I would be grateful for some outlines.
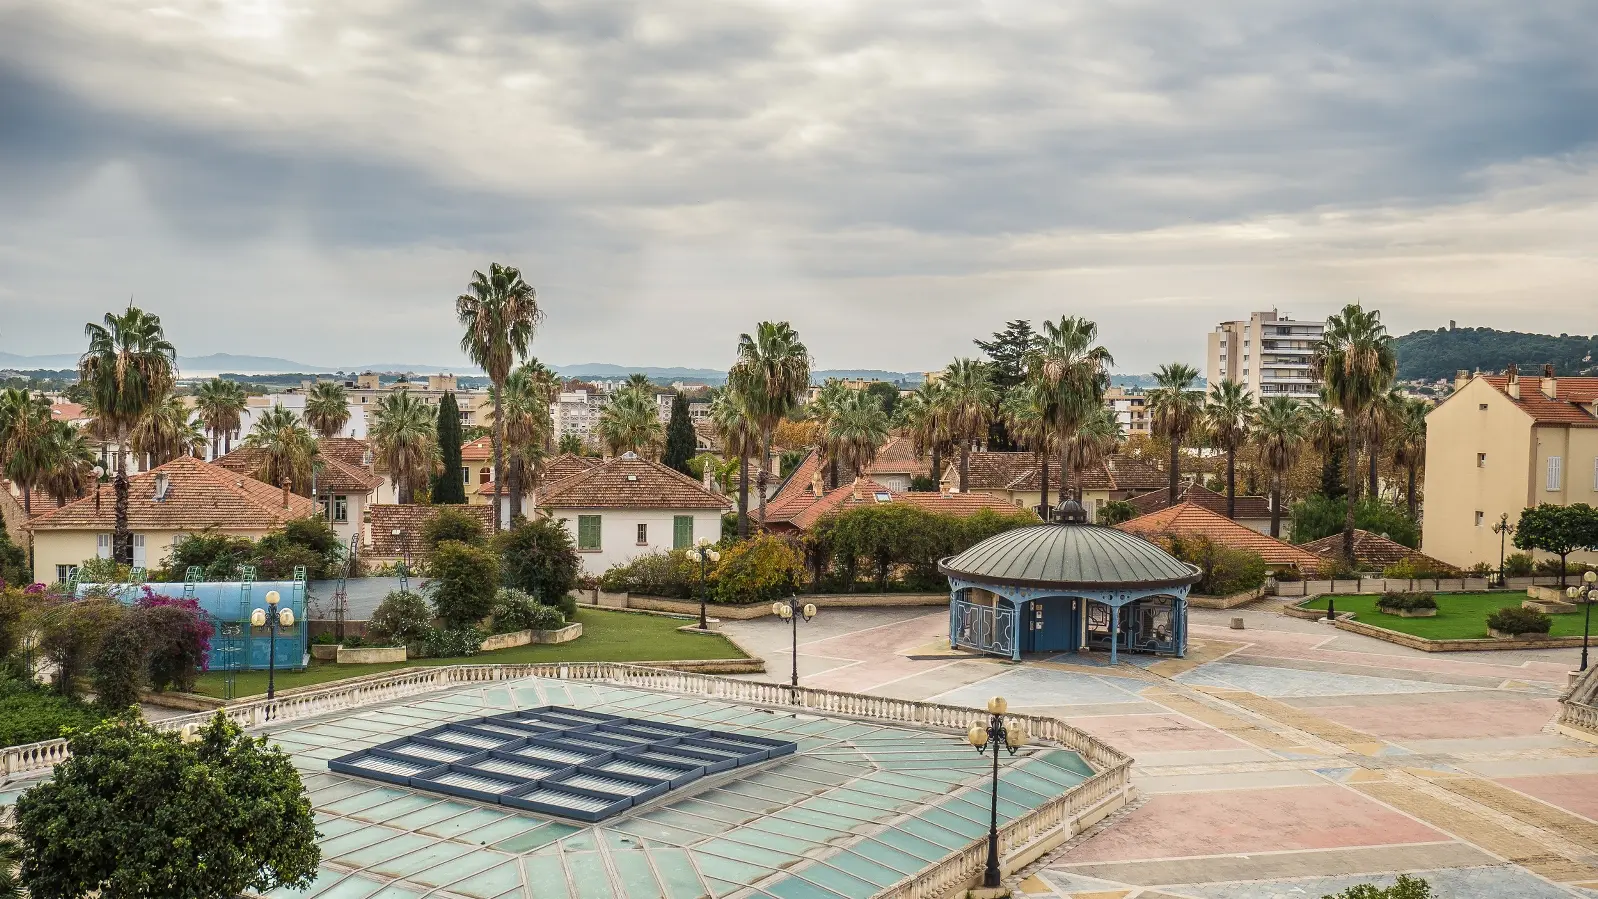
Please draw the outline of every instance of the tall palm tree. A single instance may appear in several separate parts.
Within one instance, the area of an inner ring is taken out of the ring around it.
[[[601,411],[594,430],[602,445],[614,456],[629,451],[649,455],[664,441],[664,430],[659,420],[657,405],[652,394],[635,389],[625,388],[616,393]]]
[[[313,385],[306,399],[304,416],[308,425],[322,437],[333,437],[339,434],[351,418],[346,387],[338,382],[320,381]]]
[[[1108,369],[1114,359],[1106,348],[1093,344],[1097,338],[1097,324],[1088,319],[1063,315],[1058,323],[1046,320],[1035,346],[1026,356],[1028,380],[1041,391],[1048,417],[1056,433],[1056,447],[1061,453],[1061,499],[1069,494],[1070,462],[1063,456],[1075,432],[1087,418],[1103,405],[1103,395],[1108,386]]]
[[[1379,465],[1383,450],[1393,430],[1399,427],[1405,407],[1409,400],[1395,387],[1390,387],[1371,406],[1366,415],[1363,430],[1367,461],[1367,496],[1379,497]]]
[[[1203,413],[1205,428],[1211,441],[1227,454],[1227,518],[1235,518],[1236,481],[1235,468],[1237,452],[1248,440],[1251,421],[1258,407],[1244,384],[1226,378],[1211,387]]]
[[[125,453],[128,432],[137,421],[173,387],[177,375],[175,347],[166,339],[159,317],[130,305],[124,314],[106,313],[101,324],[88,323],[84,329],[90,345],[78,363],[80,382],[88,388],[100,427],[114,439],[117,447],[115,467],[115,522],[112,540],[113,559],[119,564],[133,564],[133,540],[128,525],[128,486]]]
[[[757,474],[758,516],[760,527],[764,529],[769,476],[772,465],[771,444],[772,434],[779,422],[798,406],[799,395],[809,384],[811,360],[807,349],[789,322],[758,322],[754,335],[740,334],[736,361],[729,374],[729,384],[735,385],[746,396],[760,439],[761,465]]]
[[[388,469],[395,485],[398,503],[407,504],[413,501],[414,491],[432,475],[439,456],[436,432],[436,418],[427,404],[411,396],[407,389],[398,389],[379,399],[373,411],[369,432],[377,457]]]
[[[296,493],[307,496],[311,495],[314,469],[318,452],[318,445],[312,433],[294,413],[280,405],[274,405],[257,419],[242,443],[245,447],[259,451],[262,455],[253,477],[270,484],[286,487]]]
[[[1073,432],[1062,454],[1068,467],[1062,474],[1069,472],[1072,480],[1082,472],[1102,464],[1115,452],[1124,436],[1118,419],[1114,411],[1100,404]]]
[[[1193,388],[1200,374],[1193,367],[1183,363],[1172,363],[1161,366],[1155,373],[1156,388],[1149,392],[1146,403],[1152,418],[1152,429],[1156,436],[1167,439],[1171,443],[1168,473],[1168,489],[1169,503],[1174,506],[1178,499],[1180,449],[1200,423],[1203,411],[1203,394]]]
[[[806,408],[806,413],[816,424],[816,440],[820,453],[820,464],[824,465],[827,473],[826,482],[828,489],[837,488],[839,480],[839,464],[834,448],[828,444],[826,437],[831,420],[850,392],[838,378],[829,378],[822,386],[816,397]]]
[[[50,403],[42,393],[31,393],[25,389],[7,388],[0,392],[0,468],[21,490],[25,515],[31,517],[31,496],[33,487],[48,478],[52,464],[51,451],[52,417]]]
[[[1397,412],[1391,436],[1392,455],[1394,463],[1405,468],[1407,477],[1405,494],[1409,517],[1415,521],[1418,512],[1416,491],[1418,471],[1424,460],[1426,448],[1427,429],[1426,420],[1431,408],[1425,401],[1418,399],[1405,399]]]
[[[517,268],[491,263],[488,275],[475,270],[467,292],[456,299],[457,321],[467,329],[460,343],[463,352],[484,371],[500,396],[515,360],[526,356],[537,325],[542,316],[534,288],[527,284]],[[504,446],[503,419],[496,400],[492,442],[494,461],[494,528],[499,531],[504,525],[498,496],[504,480]]]
[[[748,538],[748,459],[760,444],[754,425],[754,414],[750,411],[748,399],[740,389],[730,385],[712,398],[710,409],[710,417],[722,442],[724,456],[735,456],[738,461],[738,535],[740,539]]]
[[[158,466],[180,456],[198,451],[202,454],[208,440],[180,395],[169,393],[163,397],[136,422],[128,434],[130,447],[139,457],[140,470]]]
[[[558,373],[534,357],[529,357],[518,369],[526,378],[533,395],[541,398],[545,417],[549,419],[551,405],[558,401],[562,383]],[[544,437],[546,452],[553,452],[555,448],[555,437],[552,425]]]
[[[510,374],[506,382],[503,400],[498,405],[498,414],[505,415],[504,430],[506,444],[508,487],[510,495],[510,515],[513,520],[522,515],[522,498],[524,478],[535,473],[545,455],[547,441],[552,429],[546,388],[540,381],[536,363],[525,363]]]
[[[935,485],[942,481],[942,454],[949,444],[948,405],[944,388],[938,380],[922,383],[898,408],[899,421],[909,434],[917,460],[930,454],[931,477]],[[837,486],[837,471],[835,463],[832,469],[832,486]],[[823,425],[823,437],[828,429]],[[827,394],[824,387],[823,398]]]
[[[58,506],[85,495],[95,481],[94,469],[98,463],[96,455],[84,434],[65,422],[53,421],[50,436],[48,474],[42,486]]]
[[[654,389],[654,383],[643,373],[634,372],[629,375],[621,389],[641,392],[648,391],[652,392]]]
[[[1049,481],[1050,459],[1058,448],[1058,434],[1049,419],[1048,392],[1039,385],[1029,382],[1022,382],[1006,392],[1000,408],[1010,439],[1032,451],[1040,466],[1040,514],[1046,515],[1049,508]]]
[[[959,452],[958,475],[959,491],[964,494],[968,490],[969,456],[973,443],[987,434],[998,399],[998,391],[994,388],[987,364],[971,359],[956,359],[946,367],[939,381],[942,389],[949,431],[958,444]]]
[[[231,451],[232,436],[241,426],[242,414],[247,405],[247,396],[244,387],[236,382],[219,378],[214,378],[199,385],[195,392],[196,403],[195,408],[212,441],[212,458]]]
[[[1260,449],[1262,463],[1271,476],[1272,493],[1270,537],[1279,538],[1283,480],[1287,472],[1296,464],[1303,447],[1309,437],[1309,424],[1303,406],[1291,397],[1279,396],[1269,398],[1260,405],[1253,419],[1251,439]]]
[[[889,433],[889,419],[880,402],[867,392],[850,390],[830,420],[826,440],[834,447],[841,465],[856,478],[860,477],[875,459],[880,448],[887,440]]]
[[[1396,355],[1377,310],[1365,311],[1358,303],[1349,305],[1329,318],[1322,337],[1315,347],[1311,364],[1320,373],[1327,396],[1343,412],[1348,471],[1348,491],[1343,538],[1344,557],[1353,560],[1355,512],[1359,483],[1357,457],[1360,434],[1369,421],[1372,408],[1381,401],[1396,377]]]

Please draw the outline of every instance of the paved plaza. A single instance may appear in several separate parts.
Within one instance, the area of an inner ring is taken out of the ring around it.
[[[1579,649],[1428,654],[1281,615],[1274,610],[1191,613],[1192,651],[1185,660],[1129,657],[1112,669],[1102,654],[1038,658],[1018,665],[948,652],[946,611],[935,609],[826,610],[800,627],[799,672],[805,686],[973,706],[1003,694],[1014,710],[1055,715],[1135,756],[1134,782],[1141,795],[1131,806],[1020,874],[1020,890],[1043,899],[1253,899],[1258,896],[1309,899],[1405,871],[1425,876],[1443,899],[1598,897],[1598,746],[1557,735],[1553,726],[1567,673],[1577,665]],[[724,630],[769,663],[765,679],[786,681],[792,661],[789,625],[766,619],[725,623]],[[1245,618],[1244,631],[1227,627],[1235,614]]]

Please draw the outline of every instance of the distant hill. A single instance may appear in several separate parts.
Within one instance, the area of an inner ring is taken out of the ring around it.
[[[1398,361],[1398,377],[1403,380],[1435,380],[1452,378],[1460,370],[1502,371],[1509,363],[1516,363],[1522,371],[1540,372],[1542,365],[1552,362],[1558,375],[1598,374],[1598,336],[1565,335],[1556,336],[1483,328],[1441,328],[1436,330],[1418,331],[1396,338],[1395,345]]]

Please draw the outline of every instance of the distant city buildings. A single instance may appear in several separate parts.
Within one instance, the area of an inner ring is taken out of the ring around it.
[[[1114,413],[1123,436],[1145,435],[1150,435],[1150,421],[1146,406],[1147,396],[1143,390],[1116,385],[1108,388],[1105,393],[1104,404]]]
[[[1320,382],[1309,366],[1314,348],[1325,332],[1325,321],[1294,320],[1272,310],[1254,313],[1246,320],[1222,322],[1209,334],[1206,377],[1210,386],[1227,379],[1242,383],[1257,400],[1280,396],[1311,400],[1319,395]]]

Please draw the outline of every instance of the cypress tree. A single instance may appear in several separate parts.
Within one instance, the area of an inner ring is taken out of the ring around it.
[[[688,462],[695,454],[696,440],[686,397],[680,392],[674,397],[671,414],[667,429],[664,452],[661,460],[664,465],[685,474],[692,476]]]
[[[440,400],[436,427],[443,469],[433,485],[432,499],[435,504],[460,504],[466,502],[465,490],[461,475],[462,461],[462,439],[458,405],[454,392],[447,392]]]

